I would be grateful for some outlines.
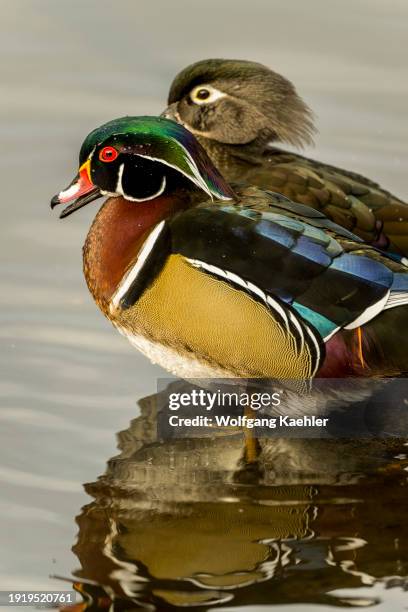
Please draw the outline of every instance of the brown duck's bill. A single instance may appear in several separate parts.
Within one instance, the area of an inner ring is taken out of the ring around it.
[[[162,112],[160,116],[177,122],[179,118],[177,110],[177,103],[172,103]]]
[[[66,217],[87,204],[103,195],[98,187],[94,185],[90,179],[90,163],[89,160],[81,166],[77,175],[68,187],[52,198],[51,203],[51,208],[53,208],[59,204],[70,204],[60,213],[60,218]]]

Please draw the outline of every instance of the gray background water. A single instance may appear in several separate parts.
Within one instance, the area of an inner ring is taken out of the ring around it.
[[[401,196],[407,197],[408,84],[406,46],[408,7],[406,0],[308,0],[208,0],[204,2],[143,0],[2,0],[0,25],[1,87],[1,290],[0,475],[1,589],[41,589],[57,587],[47,576],[52,573],[68,576],[78,564],[70,550],[76,531],[74,517],[87,499],[80,484],[102,474],[106,460],[115,454],[115,432],[125,428],[136,413],[136,399],[155,390],[157,376],[163,373],[136,353],[105,321],[90,299],[81,273],[81,247],[98,202],[63,222],[47,208],[50,197],[68,184],[76,170],[78,149],[85,135],[100,123],[125,114],[157,114],[164,108],[168,86],[176,72],[190,62],[207,57],[236,57],[261,61],[289,77],[316,113],[320,133],[312,156],[368,174]]]

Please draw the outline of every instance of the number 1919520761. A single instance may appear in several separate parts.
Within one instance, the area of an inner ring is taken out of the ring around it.
[[[0,606],[19,606],[36,605],[41,607],[42,603],[46,608],[53,604],[72,604],[77,602],[77,594],[73,591],[0,591]]]

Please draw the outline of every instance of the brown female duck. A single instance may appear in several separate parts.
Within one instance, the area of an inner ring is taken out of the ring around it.
[[[408,255],[408,205],[375,183],[355,172],[341,169],[279,148],[282,142],[298,147],[311,143],[314,130],[313,115],[290,81],[259,63],[238,60],[208,59],[188,66],[175,77],[170,89],[167,109],[163,115],[181,123],[196,136],[227,180],[240,181],[282,193],[293,200],[320,210],[335,222],[358,235],[365,241],[381,248]]]

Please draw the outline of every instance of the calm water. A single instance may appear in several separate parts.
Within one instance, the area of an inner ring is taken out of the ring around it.
[[[406,29],[408,12],[406,1],[356,0],[347,2],[314,0],[305,3],[270,0],[192,2],[187,0],[107,1],[2,0],[0,27],[1,75],[1,273],[0,318],[1,351],[0,470],[1,589],[55,589],[60,585],[51,574],[110,586],[121,599],[115,609],[139,609],[125,602],[131,595],[162,610],[201,603],[204,609],[248,607],[253,610],[296,604],[295,610],[326,609],[331,605],[376,605],[377,610],[399,610],[406,606],[403,577],[407,575],[406,478],[403,446],[355,449],[297,445],[293,442],[271,447],[263,485],[236,483],[241,445],[236,440],[160,445],[154,443],[154,400],[141,402],[146,409],[141,417],[137,401],[155,392],[157,377],[163,374],[135,352],[102,317],[88,295],[81,273],[81,246],[95,211],[92,205],[63,222],[47,208],[50,197],[72,178],[82,137],[103,121],[126,114],[154,114],[162,111],[170,78],[187,63],[208,56],[240,57],[261,61],[290,77],[317,114],[320,132],[313,155],[363,172],[408,198]]]

